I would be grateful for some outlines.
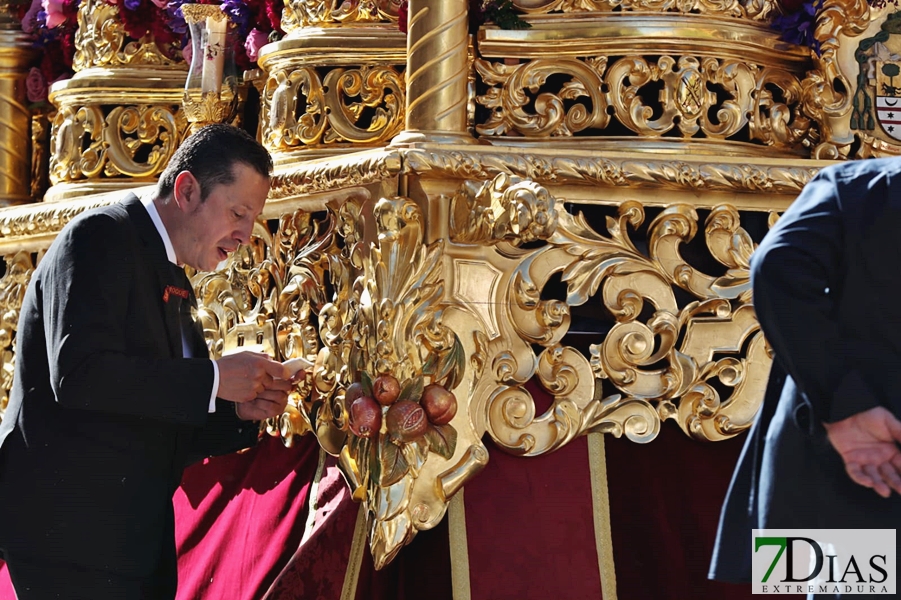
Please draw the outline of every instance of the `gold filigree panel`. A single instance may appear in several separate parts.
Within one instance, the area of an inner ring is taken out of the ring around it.
[[[403,74],[396,67],[371,65],[354,68],[334,68],[326,70],[311,67],[285,68],[270,73],[262,93],[261,129],[263,142],[271,152],[280,153],[308,148],[333,146],[337,144],[354,144],[358,146],[385,146],[403,127],[403,109],[405,98]]]
[[[766,18],[778,5],[774,0],[747,0],[743,2],[736,0],[512,0],[512,4],[526,14],[545,14],[557,12],[566,13],[593,12],[608,12],[613,10],[632,11],[694,13],[756,19],[760,20]]]
[[[90,179],[123,177],[148,179],[158,176],[165,167],[183,137],[187,127],[180,105],[111,105],[64,102],[53,117],[50,164],[50,179],[53,184]]]
[[[502,174],[489,183],[464,185],[451,200],[451,240],[457,244],[448,250],[456,267],[451,297],[458,298],[455,331],[473,331],[473,337],[464,344],[474,370],[470,409],[477,431],[487,431],[500,446],[516,454],[537,455],[550,452],[587,431],[609,432],[643,442],[655,438],[663,421],[673,418],[686,433],[698,439],[715,440],[730,437],[749,427],[760,403],[771,360],[751,306],[748,261],[755,244],[741,227],[738,211],[725,204],[712,209],[703,226],[708,254],[723,268],[723,275],[709,275],[689,265],[679,250],[699,233],[697,210],[685,204],[665,208],[646,227],[647,251],[629,235],[644,224],[646,210],[636,201],[623,203],[616,217],[608,217],[606,236],[593,229],[583,215],[562,212],[544,187]],[[582,343],[593,337],[586,353],[571,345],[570,327],[574,307],[596,306],[596,314],[610,318],[607,332],[581,332]],[[526,383],[536,377],[553,401],[551,407],[541,415]],[[472,245],[496,245],[495,254],[480,253],[496,275],[472,269]],[[547,297],[549,282],[556,276],[565,292],[561,298]],[[687,303],[674,293],[677,288],[695,298]],[[475,311],[472,304],[485,297],[487,306]],[[542,241],[537,249],[524,249],[522,245]]]
[[[396,23],[400,0],[286,0],[281,24],[284,30],[289,33],[303,27],[340,24],[360,24],[392,22]]]
[[[579,135],[605,135],[606,130],[624,128],[642,138],[677,137],[687,141],[697,139],[750,141],[790,153],[800,149],[810,135],[812,122],[801,113],[801,82],[793,73],[784,69],[753,64],[746,61],[686,56],[676,57],[665,55],[652,61],[642,56],[546,59],[541,58],[518,64],[478,59],[474,66],[488,90],[476,97],[477,104],[490,111],[487,119],[476,124],[476,131],[483,135],[531,138],[568,137]]]

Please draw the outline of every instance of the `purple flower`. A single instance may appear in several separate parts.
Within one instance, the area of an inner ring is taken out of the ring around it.
[[[138,10],[140,7],[142,0],[124,0],[124,5],[126,9],[133,11]]]
[[[166,5],[167,25],[176,34],[184,36],[187,32],[187,26],[180,6],[185,3],[185,0],[172,0]]]
[[[221,6],[222,10],[229,16],[230,21],[236,25],[239,37],[243,38],[247,36],[251,25],[250,21],[252,16],[250,9],[245,0],[224,0]]]
[[[780,39],[797,45],[811,47],[818,55],[820,50],[820,42],[814,38],[817,12],[821,4],[821,0],[808,0],[803,2],[800,9],[792,14],[780,15],[773,19],[771,26],[781,33]]]

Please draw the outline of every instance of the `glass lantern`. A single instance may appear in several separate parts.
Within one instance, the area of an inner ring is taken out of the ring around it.
[[[237,101],[238,84],[234,57],[235,35],[227,16],[218,5],[200,4],[182,4],[181,9],[190,32],[192,57],[186,81],[183,103],[187,119],[191,125],[191,134],[206,124],[228,122],[234,117]]]

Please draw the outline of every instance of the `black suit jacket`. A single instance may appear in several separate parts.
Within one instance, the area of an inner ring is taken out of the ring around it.
[[[896,494],[886,500],[850,480],[840,457],[828,442],[822,422],[834,422],[879,405],[901,417],[901,314],[897,308],[901,294],[901,158],[844,163],[821,171],[773,227],[750,259],[755,308],[763,330],[776,355],[762,410],[748,437],[724,503],[710,577],[730,581],[750,581],[751,530],[766,528],[895,528],[901,519],[901,502]]]
[[[37,559],[63,561],[140,577],[151,573],[161,559],[174,556],[174,524],[171,498],[190,457],[226,452],[253,444],[257,427],[237,419],[233,405],[219,399],[216,414],[208,414],[214,369],[209,358],[183,358],[177,293],[164,298],[166,286],[186,287],[185,280],[168,261],[163,243],[139,198],[131,194],[123,202],[85,213],[65,227],[36,269],[25,296],[18,325],[15,379],[0,433],[0,549]],[[200,356],[207,356],[200,332],[192,330],[187,337]]]

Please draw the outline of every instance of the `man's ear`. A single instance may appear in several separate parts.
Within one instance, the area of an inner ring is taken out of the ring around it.
[[[200,203],[201,195],[199,183],[190,171],[180,171],[175,179],[173,189],[173,196],[176,206],[183,212],[191,212],[195,206]]]

